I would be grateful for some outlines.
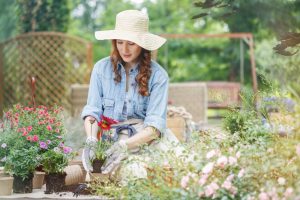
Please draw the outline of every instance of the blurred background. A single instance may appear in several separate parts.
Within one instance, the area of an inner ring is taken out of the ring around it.
[[[300,0],[197,0],[76,0],[0,0],[0,32],[2,77],[0,93],[2,93],[2,109],[24,99],[30,101],[30,88],[22,89],[26,80],[20,81],[28,71],[28,76],[33,75],[37,77],[37,91],[44,90],[44,94],[37,94],[37,100],[41,96],[41,101],[50,103],[56,101],[68,105],[66,98],[47,99],[57,91],[56,96],[69,90],[70,84],[79,83],[88,83],[90,70],[96,61],[109,55],[111,49],[109,41],[95,41],[94,32],[98,30],[114,29],[115,15],[119,12],[126,9],[138,9],[148,13],[150,20],[150,31],[156,34],[210,34],[247,32],[253,34],[254,39],[255,59],[258,84],[258,89],[262,90],[271,87],[276,87],[293,90],[294,95],[300,95],[298,75],[300,71],[299,54],[291,55],[281,55],[273,49],[287,33],[298,33],[300,28]],[[157,61],[168,71],[171,82],[206,81],[217,81],[242,82],[243,86],[251,88],[252,84],[251,69],[249,57],[249,47],[246,39],[214,38],[187,38],[181,39],[171,39],[157,52]],[[63,33],[62,43],[57,37],[62,35],[50,35],[46,43],[39,32]],[[297,52],[297,41],[291,45],[291,52]],[[58,84],[51,88],[57,80],[67,82],[67,86]],[[15,93],[9,97],[13,101],[5,101],[5,93]],[[54,79],[46,83],[42,81],[44,75]],[[32,32],[36,33],[31,40],[27,39]],[[43,64],[36,66],[38,58]],[[76,72],[71,78],[66,75]],[[53,92],[46,93],[45,87]],[[46,61],[48,66],[41,67]],[[64,63],[69,63],[67,67],[63,67]],[[29,61],[35,56],[36,61]],[[69,70],[62,71],[61,67]],[[46,70],[50,66],[53,70]],[[34,74],[40,70],[40,74]],[[43,48],[48,50],[43,52]]]

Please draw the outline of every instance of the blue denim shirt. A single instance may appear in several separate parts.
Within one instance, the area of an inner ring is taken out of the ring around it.
[[[114,80],[114,73],[110,57],[106,57],[95,64],[91,76],[88,95],[87,104],[83,109],[81,116],[83,118],[89,115],[95,117],[98,122],[102,114],[105,116],[112,118],[119,121],[123,121],[130,118],[134,118],[143,119],[145,127],[148,126],[152,126],[158,129],[163,134],[166,128],[166,116],[167,108],[168,88],[169,80],[167,72],[157,63],[151,60],[151,66],[152,72],[148,84],[149,96],[143,96],[138,93],[138,85],[135,79],[138,73],[138,65],[131,69],[129,73],[129,87],[126,95],[126,74],[124,66],[119,63],[118,68],[121,72],[121,76],[122,78],[120,83],[116,83]],[[124,115],[123,109],[126,98],[127,95],[127,115]]]

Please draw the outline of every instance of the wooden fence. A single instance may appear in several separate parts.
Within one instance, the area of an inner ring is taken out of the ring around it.
[[[71,84],[78,83],[83,84],[88,82],[92,66],[92,45],[91,43],[76,37],[72,37],[62,33],[50,32],[34,32],[18,36],[8,40],[0,44],[0,109],[1,115],[4,108],[10,107],[14,104],[19,103],[26,105],[30,105],[31,95],[31,91],[29,81],[33,75],[36,80],[36,85],[35,100],[37,105],[45,105],[50,106],[54,104],[63,105],[66,109],[70,109],[70,88]]]

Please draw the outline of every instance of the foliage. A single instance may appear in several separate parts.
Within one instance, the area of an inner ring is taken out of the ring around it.
[[[11,149],[9,154],[7,157],[5,164],[5,170],[9,172],[13,175],[21,177],[23,179],[25,179],[32,175],[38,165],[40,161],[40,157],[38,153],[38,148],[34,146],[32,146],[28,148],[12,149]]]
[[[98,143],[93,144],[91,148],[91,149],[95,154],[93,159],[102,160],[104,160],[106,157],[105,153],[109,148],[112,144],[111,142],[107,140],[99,139],[100,140],[96,142]]]
[[[39,165],[43,164],[47,165],[45,170],[52,172],[54,171],[61,172],[63,167],[67,165],[68,160],[71,156],[70,152],[71,148],[64,145],[64,139],[65,129],[62,122],[62,108],[55,106],[51,108],[40,106],[36,108],[32,107],[24,107],[18,103],[5,113],[4,120],[2,123],[2,128],[0,137],[0,141],[2,148],[4,147],[5,151],[1,151],[2,165],[5,164],[6,169],[13,174],[20,173],[21,168],[24,174],[29,173],[25,169],[32,170],[28,167],[20,168],[14,168],[14,162],[16,158],[20,160],[17,162],[25,165],[29,160],[35,168]],[[28,156],[19,156],[28,151],[29,149],[30,151]],[[50,167],[48,162],[52,162]],[[28,158],[32,155],[31,159]],[[13,171],[18,170],[20,171]]]
[[[60,147],[56,147],[53,149],[47,151],[42,154],[41,163],[42,166],[44,171],[49,174],[59,173],[60,174],[64,173],[64,168],[69,165],[68,164],[69,159],[72,157],[72,152],[71,154],[72,149],[69,147],[62,146]]]
[[[45,1],[37,0],[17,0],[18,8],[18,15],[20,28],[20,32],[22,33],[38,31],[51,31],[66,32],[68,28],[69,18],[69,12],[70,12],[67,2],[63,3],[59,0],[49,0]]]

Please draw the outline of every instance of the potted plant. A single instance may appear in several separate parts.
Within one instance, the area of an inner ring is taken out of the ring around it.
[[[14,193],[31,193],[32,191],[32,182],[33,174],[37,165],[39,164],[38,155],[38,148],[33,146],[29,147],[28,148],[25,144],[22,149],[19,145],[16,145],[20,148],[16,149],[11,149],[9,154],[6,159],[5,167],[5,171],[6,171],[13,175],[14,179],[13,185],[13,189]]]
[[[65,180],[66,174],[64,170],[68,165],[69,159],[74,155],[70,152],[73,150],[69,147],[65,146],[62,143],[60,146],[56,147],[53,149],[48,150],[42,154],[41,163],[46,174],[45,176],[46,188],[45,194],[50,194],[54,192],[61,192],[65,184]]]
[[[31,167],[34,166],[36,170],[39,166],[43,171],[43,165],[39,162],[40,160],[35,158],[41,158],[43,154],[59,146],[62,148],[66,149],[63,144],[64,140],[63,138],[65,131],[62,121],[62,114],[61,116],[62,107],[55,106],[50,108],[44,106],[32,107],[28,107],[17,104],[4,113],[4,117],[2,122],[0,122],[0,143],[3,150],[0,151],[0,164],[5,165],[6,170],[15,176],[21,174],[22,179],[31,177],[34,171]],[[23,163],[25,167],[17,168]],[[28,155],[24,154],[25,151]]]
[[[101,168],[105,161],[106,157],[105,153],[111,145],[111,142],[107,140],[103,140],[101,137],[98,142],[94,144],[93,145],[91,148],[93,150],[94,154],[94,156],[91,161],[92,162],[93,172],[94,173],[101,173]]]

